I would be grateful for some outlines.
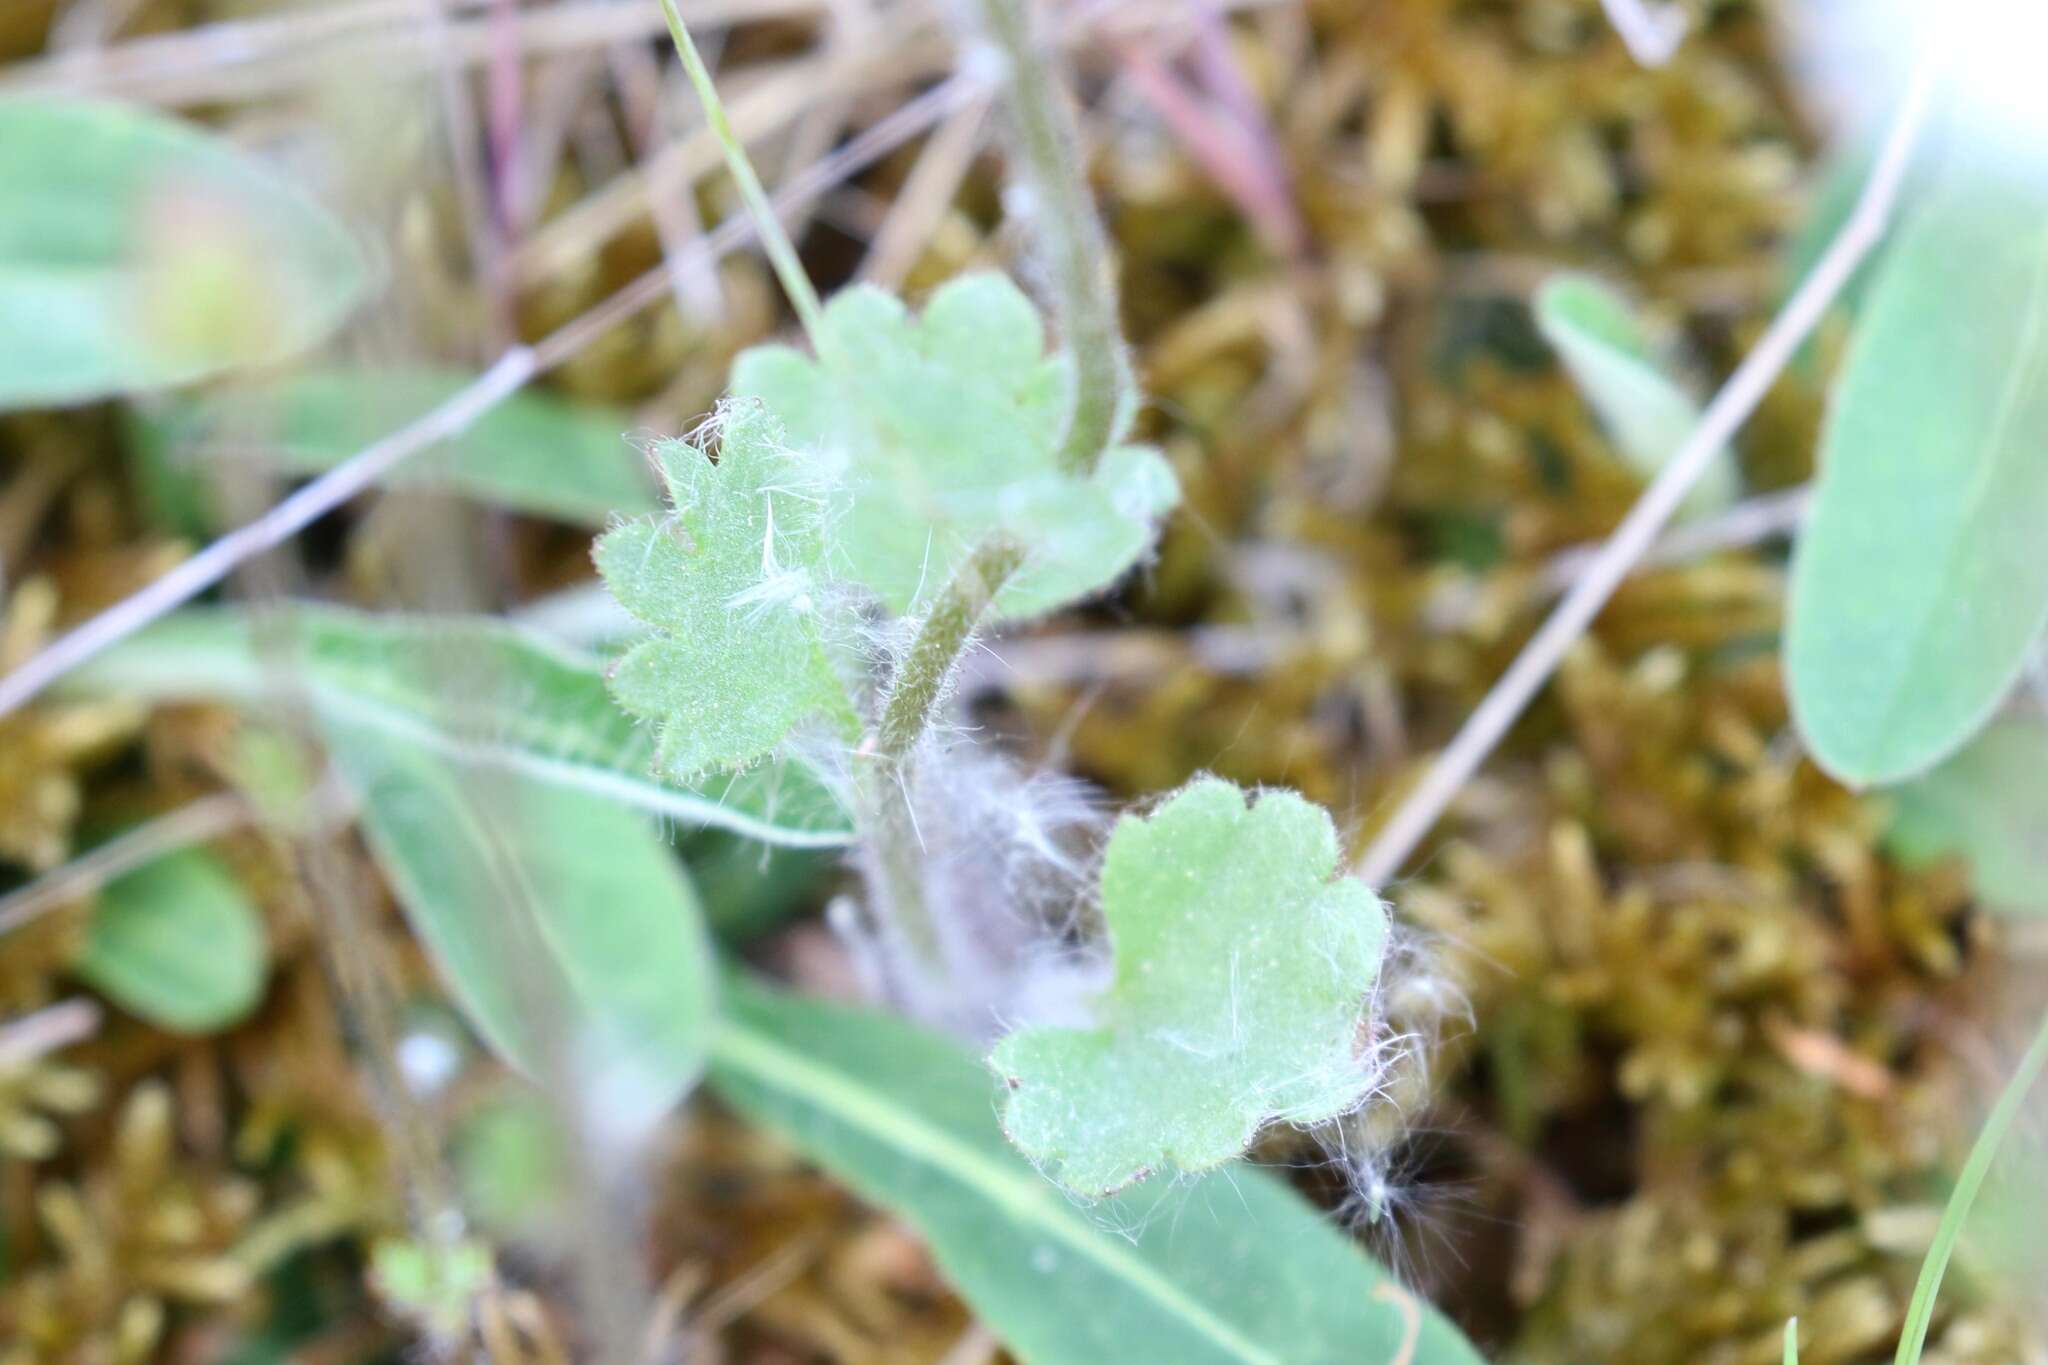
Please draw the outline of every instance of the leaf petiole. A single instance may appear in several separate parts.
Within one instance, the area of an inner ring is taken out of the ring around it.
[[[877,910],[890,929],[899,936],[910,966],[925,987],[949,979],[945,950],[924,893],[924,852],[912,808],[911,768],[916,749],[928,731],[955,670],[995,597],[1023,563],[1023,550],[999,535],[983,542],[957,572],[923,622],[899,666],[858,778],[857,815],[867,846]]]

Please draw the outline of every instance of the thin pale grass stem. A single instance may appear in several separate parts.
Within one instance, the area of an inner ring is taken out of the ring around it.
[[[16,1069],[90,1037],[97,1032],[103,1018],[100,1006],[90,999],[78,997],[65,1000],[0,1025],[0,1072]]]
[[[639,174],[647,175],[647,161],[658,154],[666,138],[666,101],[660,65],[649,47],[631,43],[615,46],[608,55],[615,83],[627,108],[627,142],[640,163]],[[666,256],[678,260],[691,258],[693,245],[705,230],[694,196],[687,193],[653,193],[649,195],[651,213]],[[722,319],[727,311],[723,288],[716,268],[709,264],[678,275],[674,290],[678,312],[683,318]]]
[[[976,100],[947,121],[927,141],[872,240],[857,275],[863,280],[891,290],[898,289],[951,207],[978,149],[990,101]]]
[[[1709,406],[1696,429],[1659,474],[1569,592],[1369,845],[1356,870],[1370,885],[1383,885],[1397,872],[1508,731],[1645,552],[1721,448],[1740,428],[1884,233],[1932,102],[1934,72],[1925,66],[1914,76],[1873,172],[1851,216],[1805,281]]]
[[[728,167],[755,222],[760,241],[815,350],[821,348],[824,338],[821,301],[727,114],[712,77],[673,0],[659,0],[670,34],[709,124],[718,139]]]
[[[1803,485],[1745,500],[1719,514],[1681,526],[1661,535],[1645,553],[1637,568],[1679,563],[1721,550],[1747,547],[1797,530],[1805,519],[1812,502],[1812,487]],[[1581,578],[1604,550],[1602,545],[1590,544],[1561,551],[1544,563],[1543,581],[1554,591],[1565,591]]]
[[[304,486],[263,515],[220,538],[164,576],[64,634],[0,680],[0,715],[10,714],[73,669],[222,581],[242,562],[285,541],[314,520],[367,489],[411,456],[454,436],[536,376],[565,362],[598,338],[669,293],[674,276],[686,264],[670,260],[530,347],[514,347],[478,378],[432,410]],[[814,197],[930,127],[980,93],[980,82],[957,76],[902,106],[796,178],[776,197],[787,203]],[[700,241],[698,255],[714,259],[749,239],[754,228],[749,216],[736,213]]]
[[[728,78],[730,120],[751,142],[778,132],[797,119],[807,100],[848,100],[883,82],[919,82],[951,65],[950,53],[925,28],[921,11],[910,25],[891,30],[892,48],[878,54],[859,41],[827,54],[793,58],[764,70],[764,63]],[[717,159],[716,138],[703,128],[671,142],[641,166],[619,176],[536,229],[509,252],[510,272],[518,283],[533,283],[574,265],[649,212],[650,204],[688,185]],[[1086,7],[1065,16],[1057,35],[1062,44],[1074,44],[1092,23],[1121,41],[1133,41],[1154,31],[1187,23],[1189,13],[1120,1],[1120,8]],[[1228,0],[1221,9],[1250,9],[1276,0]],[[741,88],[743,75],[753,82]]]
[[[248,803],[236,793],[217,793],[193,801],[165,815],[142,824],[0,898],[0,937],[17,931],[55,908],[95,893],[110,882],[168,853],[215,839],[248,825],[255,816]]]
[[[1979,1132],[1951,1194],[1923,1263],[1908,1307],[1895,1358],[1895,1365],[1918,1365],[1937,1302],[1939,1290],[1956,1243],[2005,1136],[2048,1058],[2048,1014],[2044,1014],[2035,1036]]]
[[[644,162],[614,177],[525,236],[510,254],[510,269],[515,282],[531,286],[572,267],[653,212],[656,204],[688,197],[696,180],[719,164],[723,155],[716,133],[707,126],[692,126],[654,150]],[[732,125],[751,141],[781,133],[797,116],[807,100],[855,79],[866,81],[867,65],[856,71],[837,66],[827,57],[814,54],[778,62],[755,64],[729,79],[733,91],[728,111]],[[883,75],[918,80],[925,69],[892,64]]]
[[[489,206],[488,172],[476,153],[478,127],[467,83],[463,80],[460,66],[452,59],[451,22],[447,0],[420,0],[426,19],[426,29],[444,48],[436,83],[459,212],[474,269],[484,282],[490,335],[485,339],[491,350],[499,350],[513,335],[507,294],[501,224],[493,221]]]
[[[215,103],[283,94],[332,75],[338,62],[389,81],[452,62],[464,67],[491,61],[494,43],[486,18],[453,24],[445,47],[417,27],[417,0],[371,0],[367,3],[298,10],[288,16],[226,21],[95,49],[67,52],[15,64],[0,83],[9,92],[52,91],[73,94],[105,94],[160,104]],[[662,31],[663,19],[640,0],[574,1],[519,11],[512,35],[522,57],[577,51],[647,38]],[[805,17],[822,9],[825,0],[691,0],[700,26]],[[453,11],[479,11],[491,0],[452,0]]]

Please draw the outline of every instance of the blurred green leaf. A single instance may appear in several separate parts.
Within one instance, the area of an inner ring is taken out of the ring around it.
[[[233,875],[211,853],[189,848],[162,857],[107,884],[93,910],[82,952],[74,965],[79,977],[128,1011],[170,1032],[206,1034],[236,1023],[254,1009],[262,994],[266,971],[263,917]]]
[[[1159,521],[1178,499],[1177,482],[1162,456],[1150,447],[1112,446],[1091,476],[1076,476],[1059,463],[1070,384],[1066,356],[1046,354],[1042,324],[1031,302],[1003,275],[986,272],[957,279],[935,292],[919,318],[879,288],[854,287],[835,296],[825,309],[820,345],[831,348],[824,365],[784,345],[756,347],[738,357],[731,392],[761,399],[786,429],[789,444],[819,463],[835,498],[833,570],[871,589],[898,614],[924,609],[991,534],[1025,547],[1027,560],[996,598],[995,615],[1006,620],[1034,616],[1110,586],[1151,546]]]
[[[454,1135],[453,1163],[461,1186],[463,1209],[493,1233],[509,1236],[545,1234],[562,1212],[564,1200],[570,1190],[562,1124],[539,1097],[517,1096],[491,1102],[465,1117]]]
[[[815,908],[827,883],[842,861],[836,850],[785,847],[750,840],[716,828],[698,832],[683,849],[709,923],[717,935],[727,943],[744,943],[765,934],[806,909]]]
[[[366,263],[343,227],[303,191],[221,138],[167,116],[115,103],[43,96],[0,98],[0,181],[7,207],[0,215],[0,409],[80,402],[185,383],[247,364],[277,361],[317,344],[338,326],[365,291]]]
[[[319,474],[451,398],[475,379],[467,373],[431,369],[372,369],[309,374],[254,388],[167,400],[133,417],[134,445],[161,503],[197,457],[226,457],[293,474]],[[626,439],[632,417],[623,411],[581,404],[529,389],[506,398],[450,442],[399,465],[389,483],[445,489],[538,516],[601,528],[612,515],[654,512],[658,507],[645,457]]]
[[[1547,281],[1537,295],[1534,310],[1539,330],[1556,352],[1619,451],[1646,480],[1658,474],[1700,423],[1700,407],[1689,392],[1666,372],[1628,300],[1606,283],[1587,275],[1561,275]],[[1681,516],[1705,516],[1730,506],[1740,491],[1734,456],[1723,448],[1681,506]]]
[[[1084,1198],[1110,1194],[1153,1173],[1200,1172],[1243,1154],[1266,1121],[1313,1124],[1353,1109],[1375,1087],[1377,1062],[1360,1043],[1388,932],[1384,907],[1365,883],[1337,875],[1339,851],[1334,826],[1325,811],[1289,791],[1251,796],[1227,781],[1202,777],[1145,817],[1123,818],[1109,841],[1101,876],[1102,912],[1115,954],[1115,978],[1094,1004],[1093,1028],[1034,1026],[1008,1034],[995,1048],[989,1064],[1007,1083],[1002,1124],[1020,1151]]]
[[[1994,723],[1958,753],[1929,772],[1887,793],[1892,814],[1885,839],[1896,856],[1909,863],[1921,864],[1958,854],[1969,862],[1976,896],[1995,909],[2033,913],[2048,913],[2048,729],[2035,720],[2008,720]]]
[[[394,1312],[410,1320],[440,1340],[460,1340],[468,1333],[476,1300],[495,1284],[494,1258],[489,1246],[479,1241],[461,1241],[444,1246],[419,1241],[384,1238],[371,1247],[369,1281],[376,1294]]]
[[[668,1109],[700,1075],[716,1002],[709,943],[695,896],[679,861],[645,817],[608,799],[466,764],[367,727],[329,724],[332,757],[362,799],[361,828],[394,893],[468,1018],[498,1054],[541,1084],[578,1083],[577,1111],[637,1132]]]
[[[845,810],[819,776],[798,762],[768,764],[687,786],[657,776],[652,738],[613,705],[598,658],[561,647],[488,617],[386,617],[306,604],[271,619],[277,666],[294,670],[324,713],[495,769],[617,800],[687,824],[720,827],[765,842],[815,847],[845,844],[852,836]],[[66,687],[151,700],[199,699],[258,705],[289,675],[273,676],[258,637],[265,618],[242,610],[194,608],[108,649],[72,675]],[[462,717],[460,736],[443,726],[449,714]]]
[[[1015,1354],[1038,1365],[1091,1365],[1140,1359],[1184,1364],[1337,1365],[1404,1360],[1414,1365],[1479,1365],[1480,1357],[1454,1327],[1370,1260],[1284,1183],[1261,1171],[1237,1166],[1193,1181],[1141,1185],[1112,1203],[1087,1207],[1041,1177],[1008,1146],[993,1115],[990,1074],[951,1041],[885,1015],[807,1001],[734,978],[727,983],[727,1019],[714,1048],[711,1082],[729,1102],[873,1201],[907,1219],[921,1231],[944,1274]]]
[[[2048,557],[2041,554],[2041,527],[2048,524],[2048,464],[2041,438],[2048,425],[2048,189],[1967,154],[1952,165],[1904,226],[1874,280],[1824,430],[1814,511],[1794,551],[1785,652],[1794,717],[1817,762],[1851,785],[1895,783],[1923,773],[1956,751],[1990,719],[2048,621]]]

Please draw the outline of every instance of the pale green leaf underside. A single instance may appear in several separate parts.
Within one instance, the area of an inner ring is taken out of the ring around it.
[[[1120,821],[1107,850],[1102,879],[1103,912],[1116,957],[1114,981],[1097,1005],[1097,1028],[1028,1027],[1001,1040],[990,1064],[1009,1086],[1002,1121],[1014,1143],[1069,1188],[1088,1196],[1112,1193],[1157,1170],[1201,1171],[1242,1154],[1265,1121],[1317,1122],[1355,1108],[1373,1081],[1373,1065],[1362,1034],[1388,931],[1384,908],[1363,882],[1333,877],[1339,855],[1334,829],[1325,812],[1291,792],[1271,792],[1252,802],[1231,783],[1205,777],[1188,786],[1148,817]]]
[[[2048,518],[2048,192],[1972,160],[1952,166],[1904,227],[1874,280],[1824,429],[1814,509],[1793,556],[1786,650],[1793,715],[1819,764],[1853,785],[1892,783],[1925,771],[1959,748],[1993,714],[2048,620],[2048,556],[2041,551]]]
[[[776,750],[800,725],[821,715],[848,726],[851,713],[819,634],[819,609],[827,499],[809,465],[784,446],[781,429],[758,403],[737,403],[722,410],[717,464],[689,445],[670,441],[658,451],[674,510],[667,518],[634,520],[605,534],[595,549],[596,564],[607,585],[626,609],[655,629],[612,665],[611,693],[627,711],[653,724],[661,767],[673,777],[688,779],[711,770],[741,768]]]
[[[1536,323],[1620,452],[1645,479],[1654,478],[1698,426],[1701,410],[1691,394],[1662,368],[1628,300],[1602,281],[1586,275],[1561,275],[1546,282],[1535,301]],[[1739,482],[1733,455],[1723,447],[1680,508],[1682,516],[1695,517],[1725,509],[1739,494]]]
[[[1035,616],[1105,588],[1138,562],[1179,494],[1171,470],[1155,450],[1132,446],[1112,448],[1090,478],[1064,473],[1057,460],[1070,384],[1064,357],[1047,357],[1037,311],[1009,279],[993,273],[965,277],[940,288],[916,319],[893,296],[865,286],[841,292],[824,310],[826,366],[782,345],[759,347],[740,355],[733,372],[733,393],[760,398],[783,423],[790,444],[815,460],[834,491],[832,570],[870,589],[898,613],[914,614],[941,590],[982,540],[998,532],[1027,549],[1026,563],[997,597],[994,613],[1005,620]]]
[[[108,883],[92,913],[83,950],[74,967],[83,980],[136,1016],[175,1033],[202,1034],[225,1028],[246,1016],[260,1000],[266,971],[263,923],[259,910],[229,870],[209,852],[189,849],[169,854]]]
[[[188,382],[240,365],[282,358],[318,342],[337,327],[365,290],[367,267],[345,230],[308,195],[224,140],[170,117],[120,104],[43,96],[0,97],[0,177],[7,208],[0,216],[0,409],[76,402]]]
[[[134,419],[138,437],[150,457],[186,469],[203,457],[238,461],[293,474],[319,474],[435,408],[473,382],[474,375],[442,369],[372,369],[312,373],[254,387],[170,401]],[[389,480],[396,485],[444,489],[531,514],[596,527],[619,514],[651,513],[659,507],[644,457],[624,437],[633,424],[630,414],[530,390],[511,395],[482,415],[459,437],[400,465]]]
[[[332,759],[361,797],[361,828],[395,895],[463,1010],[494,1050],[530,1077],[556,1088],[574,1082],[590,1112],[631,1132],[665,1112],[699,1076],[711,1033],[715,996],[711,951],[694,894],[676,857],[645,816],[600,797],[469,765],[364,726],[327,724]]]
[[[1974,890],[1982,901],[1998,910],[2048,914],[2048,729],[2036,721],[2011,720],[1994,723],[1949,760],[1888,794],[1892,815],[1886,842],[1899,857],[1914,864],[1961,854],[1970,865]]]
[[[607,692],[600,661],[488,618],[381,616],[300,604],[276,620],[278,657],[325,714],[472,762],[615,800],[686,824],[719,826],[768,843],[834,847],[852,838],[844,807],[812,771],[796,762],[762,766],[692,785],[670,781],[657,774],[651,734],[619,711]],[[257,640],[259,618],[241,610],[195,609],[177,615],[97,656],[67,680],[69,688],[155,700],[209,700],[245,705],[262,703],[275,683]]]
[[[1130,1192],[1114,1206],[1085,1207],[1043,1180],[1007,1146],[991,1113],[988,1074],[954,1044],[892,1017],[817,1003],[732,980],[709,1079],[724,1098],[869,1198],[916,1225],[948,1279],[1011,1350],[1030,1365],[1121,1365],[1138,1359],[1192,1365],[1350,1365],[1406,1359],[1413,1365],[1478,1365],[1480,1356],[1434,1309],[1403,1290],[1285,1184],[1258,1170],[1236,1168],[1175,1186],[1160,1182]]]

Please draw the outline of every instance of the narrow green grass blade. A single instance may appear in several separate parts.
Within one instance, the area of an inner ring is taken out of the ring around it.
[[[671,849],[643,815],[596,796],[465,764],[368,727],[329,724],[332,758],[360,796],[362,830],[394,893],[467,1015],[496,1052],[531,1077],[554,1088],[573,1079],[581,1105],[625,1131],[637,1132],[669,1108],[700,1075],[713,1021],[715,990],[709,942],[692,888]]]
[[[1941,1283],[1958,1239],[2004,1139],[2048,1057],[2048,1016],[2044,1016],[2036,1035],[1979,1132],[1942,1215],[1933,1242],[1925,1258],[1909,1305],[1895,1359],[1896,1365],[1918,1365],[1935,1308]]]
[[[1330,1222],[1266,1172],[1236,1166],[1178,1185],[1157,1181],[1100,1204],[1080,1203],[1043,1178],[1008,1146],[993,1115],[993,1077],[954,1043],[892,1017],[805,1000],[736,978],[727,982],[727,1023],[714,1047],[710,1081],[725,1099],[870,1199],[909,1220],[923,1234],[945,1275],[1012,1351],[1033,1365],[1124,1365],[1137,1359],[1187,1365],[1334,1365],[1402,1361],[1415,1365],[1478,1365],[1480,1358],[1453,1326],[1362,1255]]]
[[[381,437],[432,410],[473,382],[475,376],[450,369],[372,369],[313,372],[269,384],[174,400],[134,416],[131,427],[137,454],[164,484],[195,473],[202,458],[224,459],[293,474],[317,474],[331,469]],[[390,478],[395,485],[443,489],[525,513],[592,527],[604,527],[616,515],[654,512],[659,507],[647,459],[625,436],[635,424],[630,413],[528,390],[508,396],[445,446],[402,464]]]
[[[660,0],[670,35],[741,193],[765,250],[785,292],[815,345],[819,335],[820,301],[730,121],[713,80],[673,0]]]
[[[1556,353],[1619,452],[1644,479],[1654,478],[1700,423],[1701,406],[1677,379],[1667,373],[1627,298],[1601,280],[1584,274],[1565,274],[1548,280],[1535,297],[1534,313],[1538,329]],[[1726,509],[1739,493],[1739,479],[1732,454],[1724,448],[1683,505],[1680,515],[1693,518]]]
[[[809,847],[842,846],[853,837],[844,807],[820,777],[799,762],[769,763],[686,786],[658,776],[652,734],[619,711],[607,693],[601,660],[554,645],[489,617],[388,617],[311,605],[295,607],[280,627],[279,647],[324,714],[481,765],[618,801],[687,824],[724,828],[764,842]],[[153,700],[205,699],[235,704],[260,704],[272,684],[256,639],[258,619],[235,609],[197,609],[179,614],[103,653],[67,679],[67,688]],[[463,717],[464,734],[447,733],[441,718],[451,713]]]

